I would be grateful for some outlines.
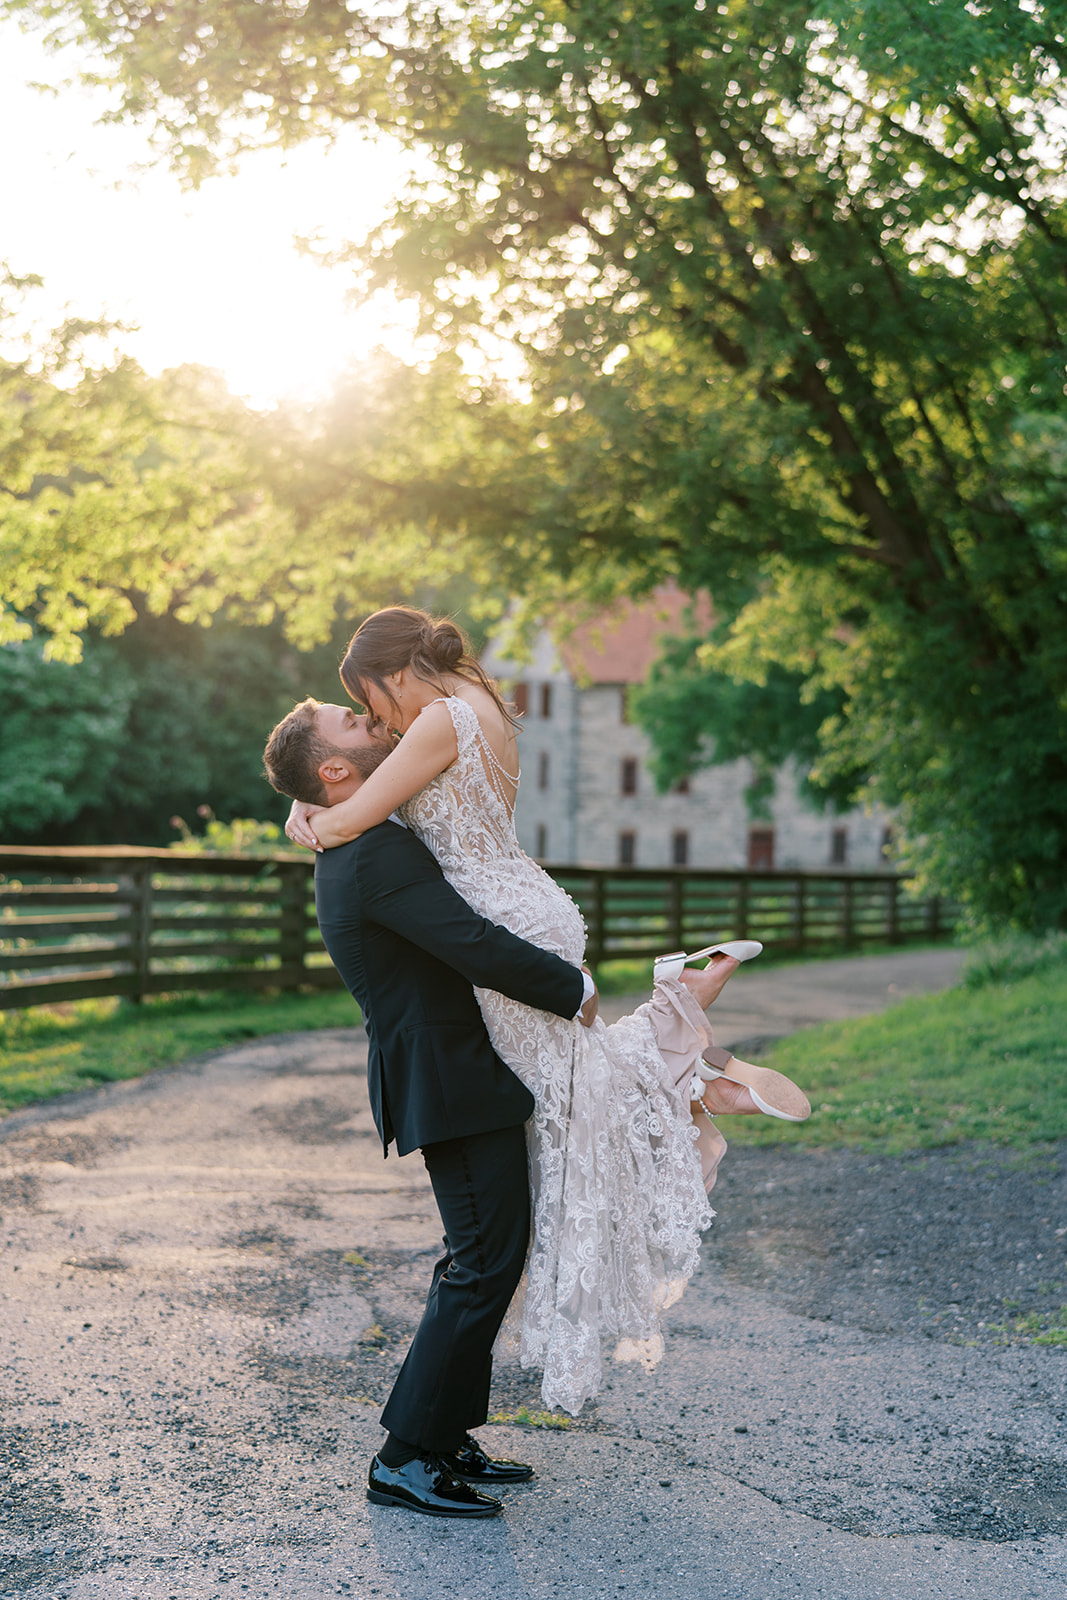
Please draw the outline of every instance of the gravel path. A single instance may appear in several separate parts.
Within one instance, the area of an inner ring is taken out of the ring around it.
[[[499,1424],[485,1431],[494,1448],[535,1462],[536,1483],[509,1491],[505,1518],[468,1528],[365,1504],[365,1465],[380,1436],[376,1415],[418,1314],[438,1242],[438,1224],[419,1157],[382,1162],[367,1107],[359,1029],[263,1040],[131,1084],[115,1085],[8,1118],[0,1132],[0,1208],[5,1222],[1,1311],[10,1333],[0,1416],[0,1596],[167,1600],[231,1596],[381,1596],[385,1600],[507,1600],[616,1595],[632,1600],[764,1600],[817,1595],[833,1600],[1063,1600],[1067,1543],[1067,1349],[997,1343],[1008,1297],[1024,1311],[1067,1302],[1067,1150],[1046,1152],[1029,1167],[973,1150],[890,1161],[838,1152],[734,1149],[714,1196],[720,1213],[698,1275],[669,1318],[668,1357],[654,1373],[612,1366],[600,1398],[568,1432]],[[776,1009],[762,996],[764,1032],[781,1031],[823,981],[808,968],[784,968]],[[843,1004],[884,1003],[895,977],[850,963]],[[540,1403],[531,1375],[502,1364],[494,1396],[502,1412]],[[746,987],[735,1025],[749,1028],[755,993]]]

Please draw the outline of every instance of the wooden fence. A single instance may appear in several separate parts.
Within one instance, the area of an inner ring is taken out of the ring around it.
[[[312,858],[185,855],[171,850],[117,846],[90,848],[0,848],[0,1010],[105,995],[131,996],[213,989],[336,987],[340,981],[321,944],[314,919]],[[890,874],[667,871],[562,867],[549,869],[581,906],[589,931],[588,958],[594,967],[614,958],[642,958],[728,936],[759,938],[767,945],[799,951],[937,939],[952,932],[956,909],[936,900],[911,899],[904,881]]]
[[[953,933],[959,908],[937,898],[920,900],[909,895],[907,881],[891,873],[851,874],[762,870],[709,871],[559,867],[549,870],[581,907],[588,930],[587,956],[591,967],[610,960],[651,957],[668,950],[693,950],[719,938],[754,938],[773,948],[816,953],[835,947],[856,948],[865,944],[934,941]]]
[[[314,918],[311,858],[185,855],[171,850],[115,846],[91,848],[11,848],[0,851],[0,1009],[104,995],[143,996],[192,990],[314,986],[333,987],[340,982],[321,945]]]

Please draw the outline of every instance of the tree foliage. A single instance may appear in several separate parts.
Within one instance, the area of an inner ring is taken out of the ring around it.
[[[823,778],[862,770],[881,797],[902,807],[915,861],[986,916],[1033,925],[1067,920],[1067,548],[1064,541],[1065,23],[1063,0],[647,0],[640,8],[613,0],[481,0],[445,11],[421,0],[395,5],[176,0],[148,9],[125,0],[8,0],[94,45],[121,93],[122,114],[149,118],[176,164],[194,181],[229,149],[260,140],[297,141],[351,122],[404,139],[428,164],[356,263],[368,288],[387,283],[421,296],[426,326],[455,347],[488,324],[527,351],[533,399],[513,412],[480,395],[461,418],[477,448],[433,458],[421,484],[454,497],[443,517],[476,563],[507,528],[498,572],[548,594],[560,580],[594,595],[672,575],[710,589],[734,626],[708,665],[759,683],[780,667],[841,701],[821,730]]]
[[[701,660],[706,642],[697,637],[673,639],[664,646],[646,684],[629,691],[629,704],[637,719],[654,734],[653,774],[662,792],[705,766],[745,759],[751,763],[752,776],[745,793],[750,816],[769,821],[777,770],[792,760],[798,767],[800,794],[816,807],[849,805],[858,775],[848,771],[822,781],[811,776],[820,752],[820,732],[828,719],[842,710],[842,696],[824,690],[813,692],[806,679],[771,663],[762,684],[709,669]]]
[[[314,651],[300,653],[285,640],[280,621],[260,628],[221,620],[209,629],[166,616],[137,618],[117,639],[88,632],[78,664],[45,659],[39,638],[0,648],[0,698],[5,708],[0,734],[0,835],[9,843],[85,844],[103,842],[165,844],[175,839],[174,816],[196,831],[207,813],[227,823],[236,817],[283,821],[289,807],[262,776],[262,749],[272,724],[308,693],[324,699],[341,695],[335,672],[348,628]]]
[[[482,493],[458,481],[455,464],[472,453],[472,415],[492,409],[487,397],[463,394],[458,364],[444,359],[426,374],[382,355],[350,373],[327,402],[257,414],[228,393],[218,374],[188,365],[153,378],[113,350],[113,328],[71,321],[20,358],[0,359],[0,645],[37,636],[48,658],[77,661],[84,630],[116,637],[138,617],[167,615],[204,626],[219,618],[261,627],[280,617],[290,638],[306,649],[331,637],[335,619],[358,617],[419,585],[441,586],[468,569],[495,596],[490,569],[459,548],[464,528],[485,518]],[[0,280],[0,331],[34,281]],[[491,430],[482,426],[481,453],[487,473],[492,465]]]
[[[78,659],[80,630],[90,627],[116,635],[143,609],[156,614],[173,607],[189,620],[207,620],[224,609],[257,620],[264,615],[264,582],[277,581],[280,526],[275,509],[250,480],[244,438],[247,417],[214,375],[188,367],[150,380],[135,364],[108,350],[108,327],[73,321],[21,358],[0,360],[0,643],[29,638],[37,629],[47,640],[48,653],[62,659]],[[0,324],[11,314],[13,296],[28,285],[8,280]]]

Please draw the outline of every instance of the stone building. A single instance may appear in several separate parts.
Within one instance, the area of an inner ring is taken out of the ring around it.
[[[627,716],[627,687],[644,682],[664,636],[684,631],[684,613],[690,601],[676,589],[668,586],[644,602],[625,601],[556,642],[546,629],[537,639],[530,659],[517,665],[491,644],[482,660],[488,672],[505,682],[524,717],[519,746],[523,777],[515,816],[520,843],[532,856],[555,865],[721,868],[877,870],[884,867],[891,818],[882,811],[819,812],[799,796],[795,772],[788,766],[780,768],[767,822],[749,817],[744,791],[752,776],[749,762],[741,760],[704,769],[670,793],[658,793],[648,765],[650,740]]]

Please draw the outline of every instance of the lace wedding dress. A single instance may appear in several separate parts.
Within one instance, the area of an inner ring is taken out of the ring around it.
[[[726,1143],[706,1118],[698,1130],[690,1111],[689,1084],[702,1050],[712,1040],[705,1016],[685,987],[672,980],[657,985],[652,1000],[612,1027],[598,1021],[590,1028],[524,1006],[493,991],[477,991],[494,1049],[534,1094],[537,1106],[528,1128],[534,1226],[527,1271],[502,1337],[517,1344],[522,1365],[543,1367],[543,1400],[574,1414],[600,1387],[603,1338],[614,1339],[616,1359],[639,1359],[651,1366],[662,1354],[659,1314],[678,1297],[696,1266],[701,1232],[713,1219],[706,1195]],[[451,885],[481,914],[576,965],[584,959],[585,927],[578,907],[518,845],[500,768],[470,704],[453,696],[445,700],[458,737],[458,759],[402,808],[403,818],[433,852]]]

